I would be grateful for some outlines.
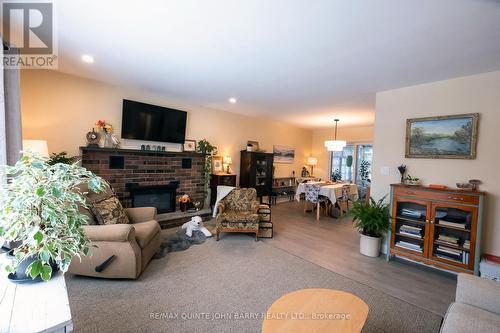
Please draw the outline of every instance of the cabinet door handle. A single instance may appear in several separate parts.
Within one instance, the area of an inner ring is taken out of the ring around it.
[[[416,192],[410,191],[406,191],[405,194],[414,195],[415,193]]]
[[[463,197],[449,196],[448,195],[448,199],[453,200],[457,200],[464,201],[464,198]]]

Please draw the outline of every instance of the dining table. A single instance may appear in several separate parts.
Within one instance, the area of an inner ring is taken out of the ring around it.
[[[298,184],[297,189],[295,195],[295,199],[300,202],[300,197],[302,193],[305,193],[305,188],[306,184],[319,184],[320,188],[319,195],[323,196],[328,198],[333,205],[342,195],[342,187],[345,185],[349,185],[349,192],[353,197],[354,201],[358,200],[359,197],[357,185],[352,183],[340,183],[342,182],[331,183],[323,181],[317,181],[313,182],[302,183]]]

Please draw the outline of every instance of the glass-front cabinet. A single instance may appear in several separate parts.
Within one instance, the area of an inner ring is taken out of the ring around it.
[[[255,188],[257,192],[257,197],[270,196],[272,192],[273,164],[273,153],[253,152],[249,152],[245,150],[241,152],[240,175],[240,187]]]
[[[406,258],[442,269],[460,272],[478,273],[481,223],[481,215],[485,193],[475,191],[439,190],[422,187],[413,187],[400,184],[393,184],[391,192],[391,221],[390,250],[388,254],[388,259],[393,256]]]
[[[409,199],[397,199],[394,209],[395,210],[393,228],[392,232],[393,238],[393,243],[395,247],[402,251],[411,253],[415,255],[422,256],[426,256],[425,249],[426,251],[425,242],[426,236],[429,232],[428,221],[429,212],[427,202]]]
[[[434,259],[446,263],[450,263],[472,269],[472,263],[471,256],[474,257],[475,241],[474,237],[471,237],[472,230],[476,230],[477,207],[462,206],[443,203],[433,203],[431,215],[431,235],[429,247],[430,248],[429,255]]]

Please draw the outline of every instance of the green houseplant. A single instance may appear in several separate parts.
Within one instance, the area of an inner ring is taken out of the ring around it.
[[[77,162],[78,158],[77,156],[68,156],[67,151],[63,151],[59,153],[52,153],[47,163],[50,165],[53,165],[58,163],[71,164]]]
[[[90,254],[90,242],[83,230],[82,225],[86,224],[88,218],[83,214],[79,212],[79,205],[85,206],[85,199],[78,186],[83,182],[88,183],[89,189],[95,192],[101,192],[107,185],[103,180],[87,170],[75,164],[57,163],[51,166],[48,159],[34,154],[26,154],[15,165],[2,167],[2,180],[0,198],[0,238],[10,242],[16,242],[20,244],[14,249],[12,261],[4,268],[9,272],[16,273],[17,279],[22,277],[48,281],[56,267],[66,273],[72,257]]]
[[[209,194],[210,188],[209,190],[211,176],[212,166],[212,158],[217,152],[217,147],[211,144],[205,139],[198,141],[197,150],[200,153],[205,154],[205,162],[203,170],[204,180],[204,184],[205,202],[209,198]]]
[[[384,202],[386,197],[385,195],[383,198],[376,202],[373,198],[370,198],[370,202],[360,201],[356,202],[350,212],[352,214],[354,225],[359,231],[361,236],[360,241],[360,253],[368,256],[375,257],[379,256],[380,248],[381,238],[388,229],[390,225],[390,220],[389,204]]]

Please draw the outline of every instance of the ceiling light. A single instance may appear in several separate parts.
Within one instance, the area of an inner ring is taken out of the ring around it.
[[[328,151],[342,151],[345,146],[346,148],[347,142],[343,140],[337,140],[337,128],[339,120],[340,119],[335,119],[335,125],[334,140],[326,140],[324,144]]]
[[[92,63],[94,62],[94,58],[90,55],[83,54],[81,58],[82,60],[83,61],[87,63]]]
[[[238,100],[234,97],[232,97],[228,99],[229,102],[233,104],[235,104],[237,101]]]

